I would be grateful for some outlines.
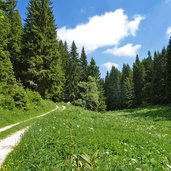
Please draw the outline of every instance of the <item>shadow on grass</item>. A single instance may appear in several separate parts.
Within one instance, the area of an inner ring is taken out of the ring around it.
[[[123,115],[123,116],[131,118],[134,117],[134,118],[137,117],[147,119],[151,119],[155,121],[171,121],[171,105],[169,106],[156,106],[144,108],[133,109],[129,110],[125,110],[125,112],[128,114]]]

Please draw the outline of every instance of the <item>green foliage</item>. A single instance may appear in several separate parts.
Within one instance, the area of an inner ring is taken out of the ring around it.
[[[88,78],[88,82],[80,82],[79,85],[79,90],[80,94],[79,95],[80,99],[76,101],[75,105],[76,104],[78,104],[80,106],[88,108],[86,109],[97,111],[99,106],[99,95],[98,88],[96,83],[95,78],[94,78],[90,76]]]
[[[23,30],[20,16],[18,11],[17,10],[13,10],[8,16],[10,20],[10,31],[9,38],[8,49],[10,56],[10,58],[14,68],[14,72],[17,79],[18,80],[19,80],[21,76],[22,64],[21,52],[22,46],[22,40]]]
[[[144,84],[145,74],[145,70],[143,65],[142,62],[141,63],[137,54],[136,59],[136,60],[134,64],[133,65],[133,81],[134,85],[135,99],[135,105],[141,105],[143,102],[143,96]]]
[[[105,86],[106,90],[106,94],[107,96],[106,95],[107,109],[110,110],[119,109],[121,104],[120,91],[120,75],[121,77],[119,70],[113,66],[111,70],[109,75],[106,78],[106,84]]]
[[[24,80],[25,85],[30,88],[39,92],[43,96],[51,99],[57,101],[61,98],[64,80],[64,74],[61,65],[61,60],[60,55],[58,51],[58,44],[57,40],[56,27],[50,0],[31,0],[29,4],[25,27],[24,30],[24,61],[26,68],[23,68],[23,74],[25,75]]]
[[[153,71],[152,88],[152,103],[155,104],[163,104],[166,100],[166,60],[165,49],[161,52],[163,53],[157,53],[155,52],[154,56],[153,67]]]
[[[100,74],[99,67],[97,66],[95,61],[94,58],[91,58],[91,59],[88,71],[89,71],[89,76],[91,76],[95,78],[97,82],[100,78]]]
[[[167,57],[166,61],[167,59],[166,74],[167,83],[166,87],[167,93],[166,91],[167,95],[167,102],[171,103],[171,39],[170,37],[169,42],[167,49]]]
[[[83,46],[80,59],[81,71],[81,81],[87,82],[88,80],[88,65],[87,58],[84,47]]]
[[[150,52],[148,52],[148,57],[142,61],[143,65],[144,65],[145,73],[144,84],[144,88],[143,92],[144,102],[149,104],[151,103],[152,89],[152,85],[153,69],[153,60]]]
[[[41,100],[41,104],[40,102],[39,105],[38,105],[32,101],[32,103],[29,103],[29,106],[27,106],[27,110],[19,109],[18,109],[13,106],[12,110],[6,109],[0,107],[0,128],[7,126],[11,124],[15,124],[15,123],[23,121],[31,118],[45,113],[53,109],[55,109],[56,105],[52,102],[51,101],[47,101]],[[11,129],[8,131],[3,132],[5,133],[0,133],[0,139],[9,133],[10,135],[11,130],[14,130],[13,132],[15,132],[15,128],[14,126],[14,129]],[[11,99],[14,105],[14,102],[12,98],[8,96],[4,96],[4,99],[2,100]],[[21,129],[27,126],[23,125],[24,126],[19,126],[17,130]],[[33,93],[30,91],[31,94],[27,96],[32,96],[32,98],[35,98]],[[0,100],[2,96],[3,95],[0,95]],[[0,101],[0,102],[4,102],[5,101]],[[9,109],[9,104],[8,107]],[[27,93],[28,95],[28,92]],[[38,97],[37,98],[38,100]],[[32,125],[32,122],[31,123]],[[5,98],[6,97],[6,99]]]
[[[82,110],[82,108],[78,108],[67,105],[67,109],[61,112],[55,112],[47,116],[36,123],[30,129],[24,136],[21,142],[9,156],[3,166],[2,170],[82,170],[87,170],[94,171],[99,170],[103,171],[116,170],[157,170],[164,171],[169,170],[171,158],[170,152],[171,146],[170,142],[171,136],[169,127],[171,122],[170,107],[166,107],[158,106],[133,110],[129,110],[110,112],[103,114]]]
[[[79,58],[76,45],[75,46],[75,42],[73,42],[71,47],[70,56],[69,65],[68,74],[66,80],[67,78],[67,88],[66,92],[68,96],[68,101],[73,102],[78,99],[78,86],[80,79],[80,67]]]
[[[122,72],[121,85],[121,102],[122,108],[130,108],[134,106],[134,91],[133,78],[132,71],[129,65],[124,65],[123,68]]]

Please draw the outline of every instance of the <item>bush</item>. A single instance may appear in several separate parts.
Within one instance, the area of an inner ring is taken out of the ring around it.
[[[86,106],[86,101],[82,100],[83,99],[78,99],[79,100],[75,100],[73,103],[73,105],[85,108]]]
[[[5,109],[11,110],[15,108],[25,110],[27,110],[34,107],[39,106],[42,104],[42,99],[39,93],[35,92],[33,92],[30,90],[25,90],[22,85],[10,85],[10,86],[5,84],[1,84],[0,87],[0,106]]]
[[[34,92],[30,90],[27,89],[26,92],[28,97],[29,103],[31,103],[35,105],[40,105],[42,101],[42,99],[39,93],[38,92]]]
[[[28,102],[28,98],[26,93],[23,87],[19,86],[16,86],[14,90],[13,88],[12,97],[13,98],[15,105],[15,107],[19,109],[25,109]]]
[[[15,104],[13,98],[10,96],[8,96],[0,95],[0,106],[4,109],[6,109],[11,110],[15,108]]]

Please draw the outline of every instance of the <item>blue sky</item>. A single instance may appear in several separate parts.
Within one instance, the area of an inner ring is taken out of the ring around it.
[[[102,76],[103,78],[108,68],[109,70],[112,64],[113,65],[117,66],[121,71],[123,63],[127,63],[131,65],[135,60],[136,53],[138,53],[140,58],[145,58],[149,49],[152,53],[156,50],[161,50],[163,46],[167,46],[168,38],[167,30],[171,29],[171,20],[170,16],[171,6],[171,0],[71,0],[52,0],[54,8],[54,12],[56,23],[58,27],[58,37],[71,43],[73,39],[75,40],[79,50],[84,45],[87,51],[88,61],[93,56],[101,70]],[[26,16],[26,8],[28,4],[28,0],[18,1],[17,8],[20,12],[23,22]]]

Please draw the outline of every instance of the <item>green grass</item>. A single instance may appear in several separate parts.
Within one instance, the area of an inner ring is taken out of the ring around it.
[[[118,170],[126,171],[130,170],[157,171],[167,171],[171,165],[171,107],[159,107],[159,106],[133,110],[128,110],[104,113],[104,114],[86,111],[80,108],[72,107],[67,106],[67,110],[63,111],[64,112],[57,111],[41,119],[33,125],[33,127],[26,133],[18,147],[8,157],[2,169],[4,171],[22,171],[26,170],[35,171],[57,171],[86,170],[99,171]]]
[[[14,109],[16,110],[6,110],[0,109],[0,128],[4,127],[5,126],[19,122],[33,117],[36,116],[37,116],[46,112],[55,108],[56,107],[55,104],[50,101],[43,101],[41,105],[39,106],[33,106],[30,110],[26,111],[20,110]]]

